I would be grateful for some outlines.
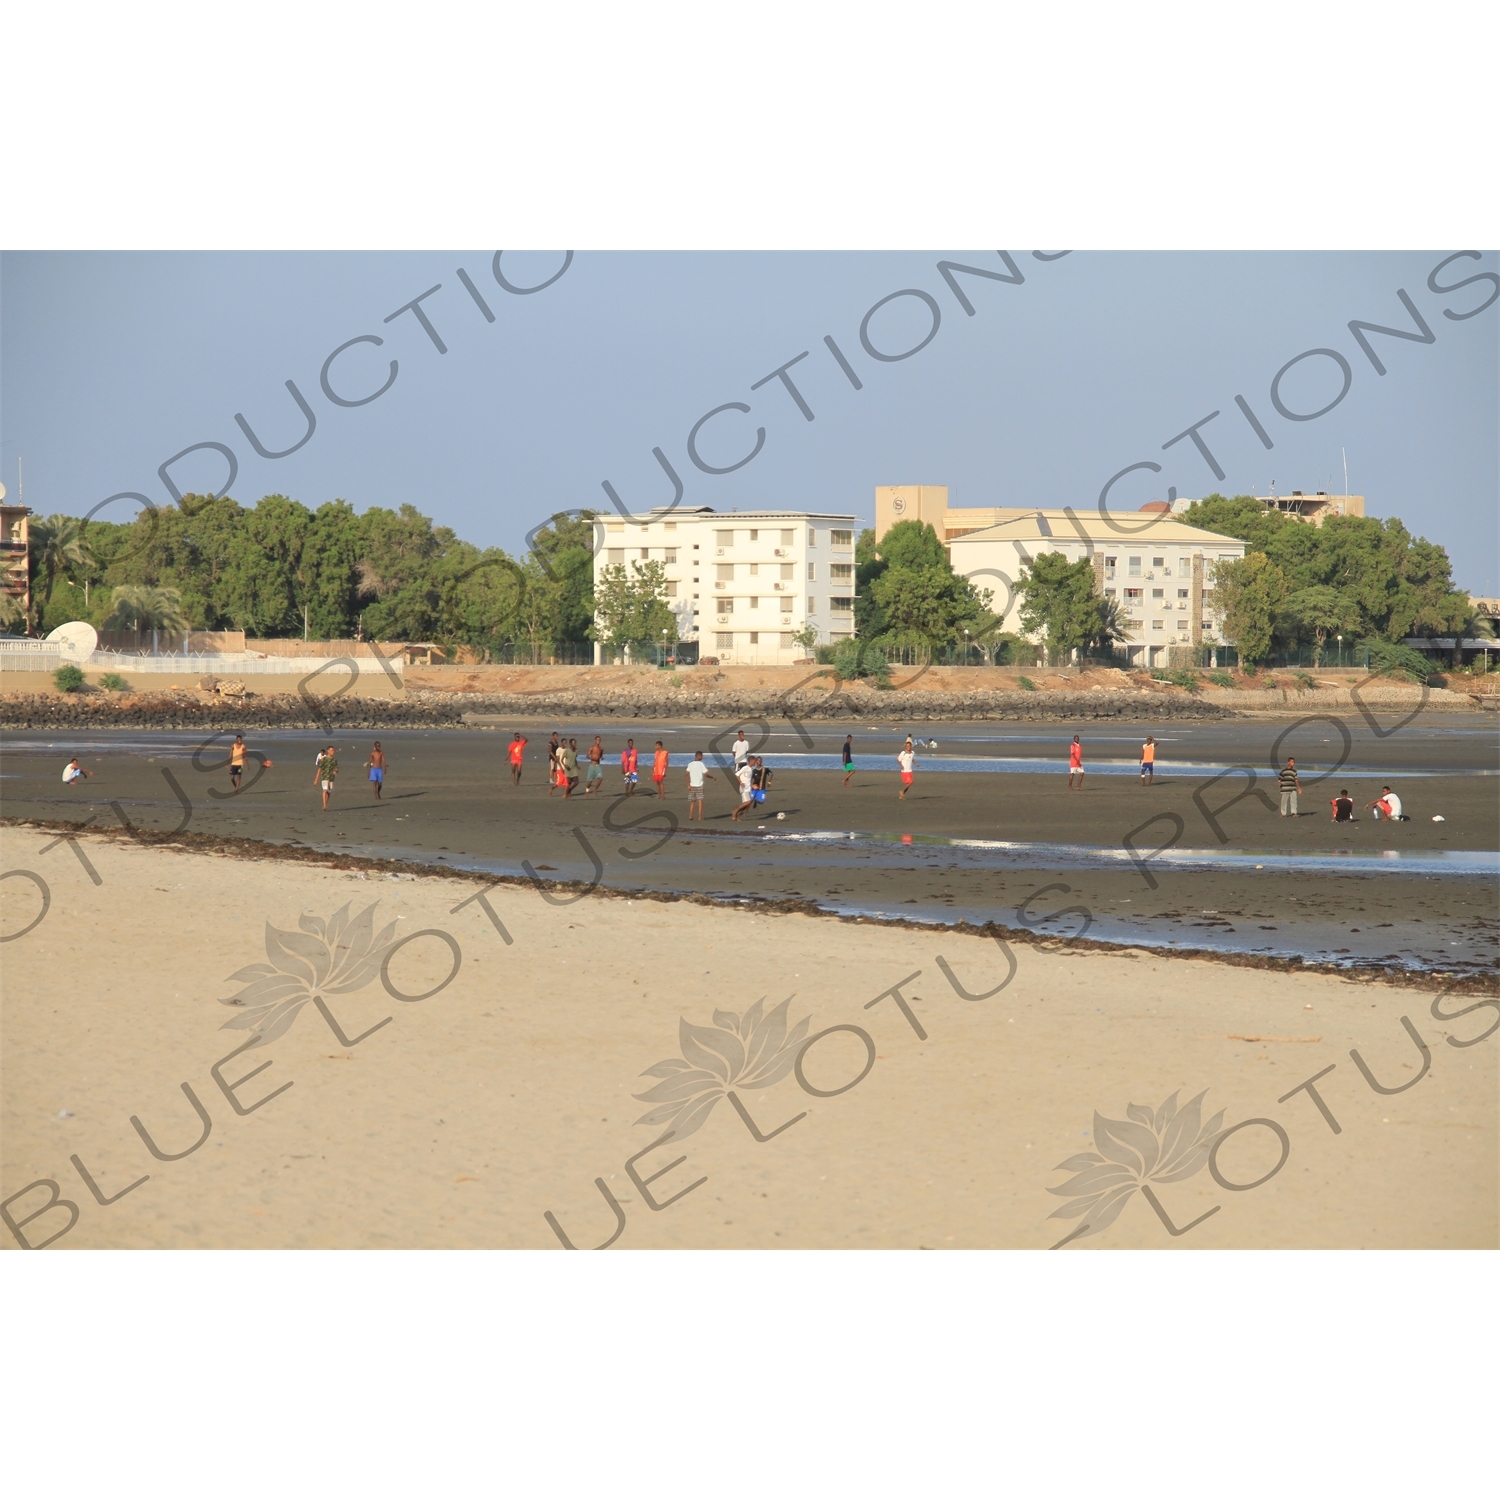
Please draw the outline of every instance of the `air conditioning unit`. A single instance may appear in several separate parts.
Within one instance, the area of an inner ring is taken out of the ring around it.
[[[718,590],[724,590],[728,585],[722,581],[716,581],[714,587]]]
[[[715,556],[721,556],[725,555],[726,548],[718,547],[715,550]]]
[[[775,557],[780,558],[786,557],[790,555],[790,553],[787,549],[779,548],[775,548],[773,554]]]
[[[785,586],[783,582],[777,581],[773,583],[773,590],[778,591],[783,590]]]
[[[732,623],[732,618],[733,617],[721,614],[716,617],[717,623],[721,625]]]

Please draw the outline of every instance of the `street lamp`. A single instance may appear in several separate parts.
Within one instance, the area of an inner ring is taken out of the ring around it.
[[[1338,643],[1338,664],[1342,668],[1342,633],[1336,635],[1336,639]]]

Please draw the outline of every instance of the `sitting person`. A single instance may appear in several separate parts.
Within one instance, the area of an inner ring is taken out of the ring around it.
[[[1392,792],[1390,786],[1382,786],[1380,797],[1365,806],[1373,811],[1376,820],[1383,816],[1392,821],[1403,820],[1402,802],[1398,795]]]
[[[1349,794],[1347,789],[1341,789],[1339,795],[1331,800],[1332,820],[1336,822],[1350,822],[1357,821],[1354,816],[1355,806]]]
[[[62,774],[62,779],[65,784],[73,784],[93,774],[83,768],[76,757],[67,762]]]

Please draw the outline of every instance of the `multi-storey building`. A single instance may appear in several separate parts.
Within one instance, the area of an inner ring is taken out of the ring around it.
[[[29,517],[31,513],[29,507],[0,503],[0,591],[16,601],[25,610],[29,611]],[[5,489],[0,485],[0,502],[4,499]]]
[[[785,510],[717,512],[702,508],[656,509],[630,521],[601,517],[604,534],[594,562],[596,584],[603,567],[649,561],[663,563],[668,604],[676,617],[678,639],[697,646],[699,655],[737,664],[788,664],[810,653],[793,638],[807,626],[815,627],[819,645],[850,636],[854,629],[854,549],[856,518],[852,515]]]
[[[955,538],[949,550],[955,571],[991,593],[991,608],[1004,616],[1003,630],[1024,635],[1015,584],[1034,557],[1046,551],[1092,562],[1097,593],[1121,602],[1129,625],[1128,640],[1114,649],[1136,666],[1168,666],[1171,648],[1225,645],[1212,602],[1212,564],[1245,556],[1244,541],[1191,527],[1158,512],[1101,517],[1097,509],[1047,509]]]

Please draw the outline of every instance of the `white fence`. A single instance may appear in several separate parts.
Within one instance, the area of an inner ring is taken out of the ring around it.
[[[362,677],[404,684],[404,655],[398,653],[390,658],[293,656],[279,657],[205,653],[157,655],[98,650],[79,665],[90,671],[115,671],[125,675],[171,675],[190,682],[207,675],[232,679],[266,675],[326,678],[330,685]],[[61,643],[18,639],[0,639],[0,670],[53,670],[65,661]]]

